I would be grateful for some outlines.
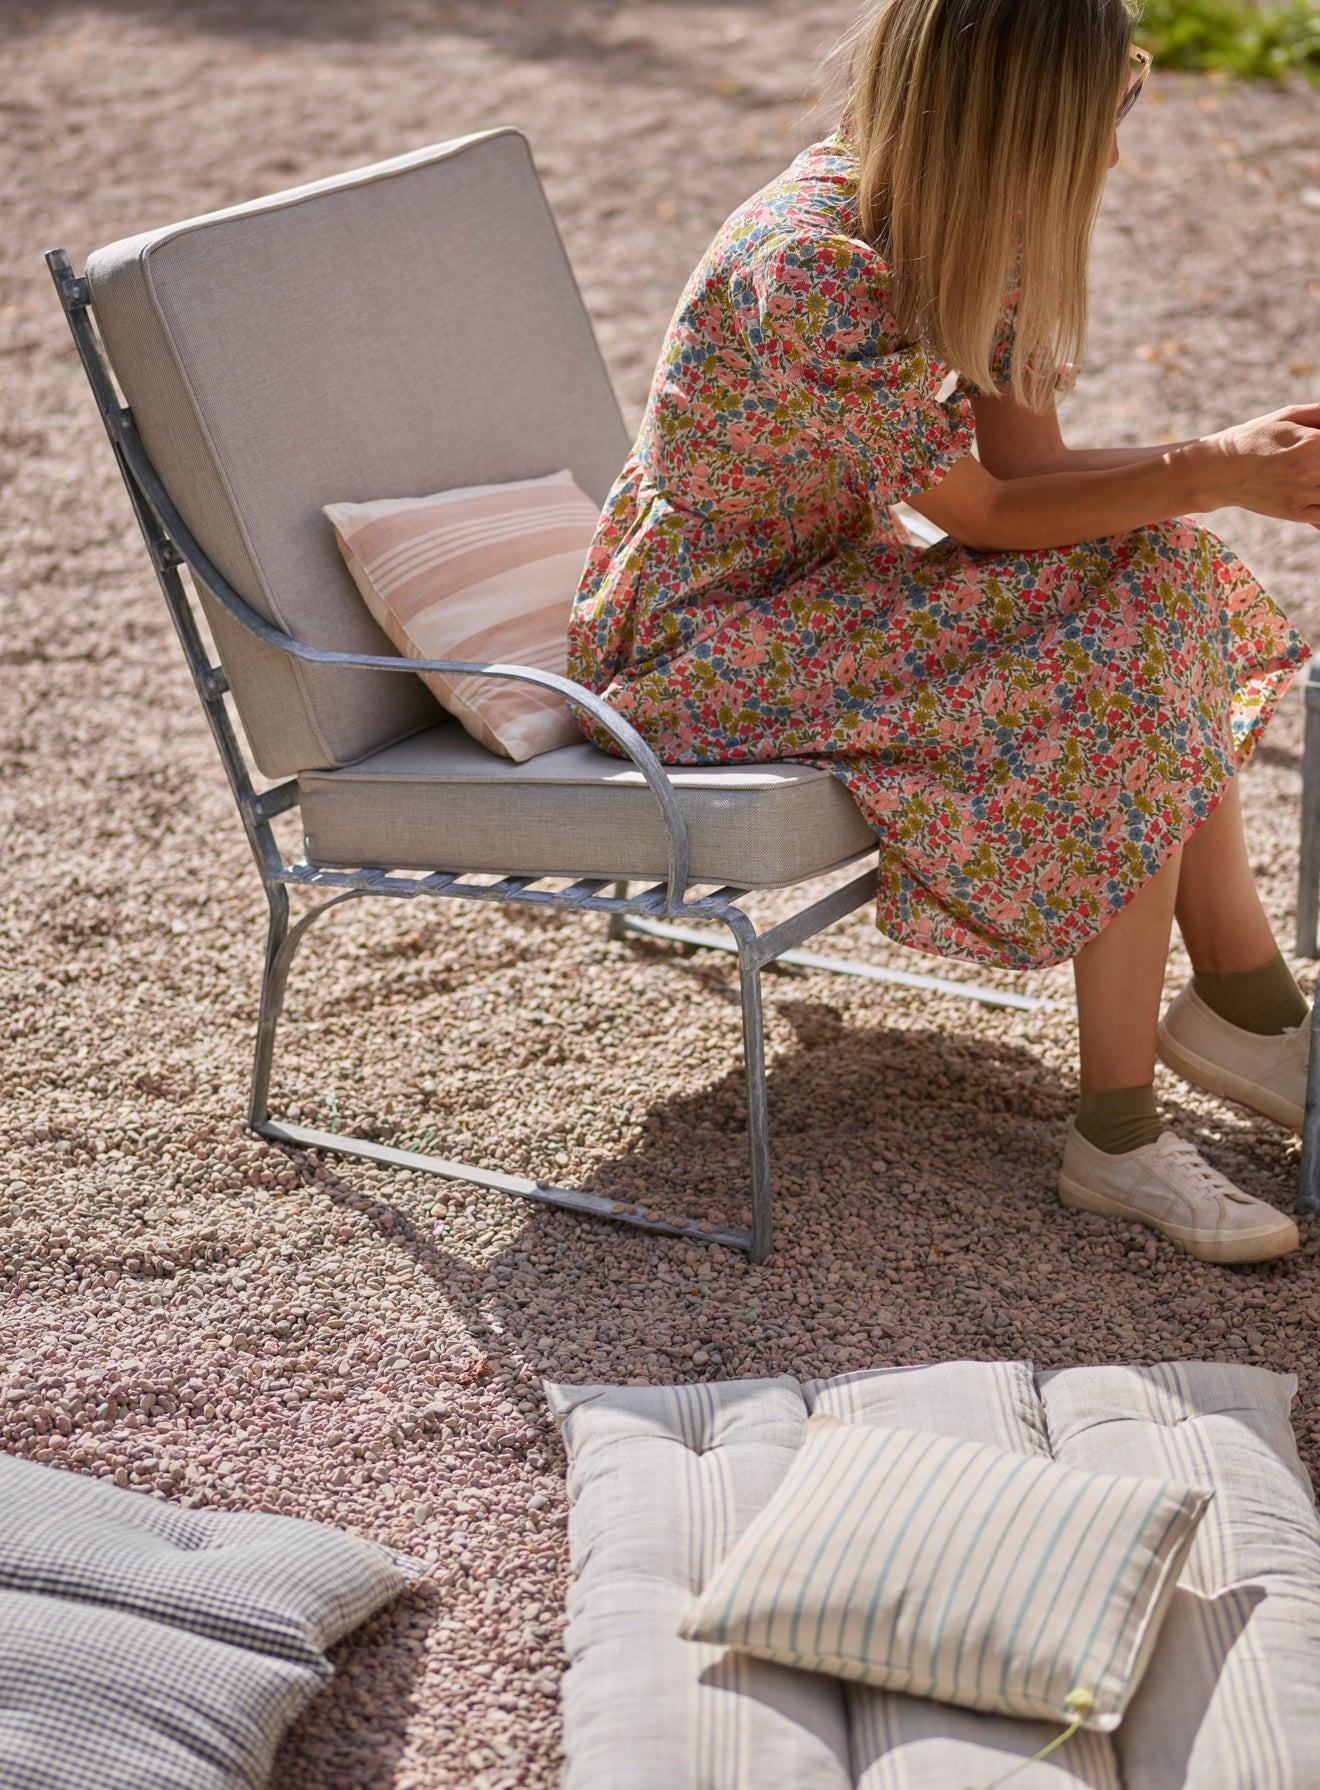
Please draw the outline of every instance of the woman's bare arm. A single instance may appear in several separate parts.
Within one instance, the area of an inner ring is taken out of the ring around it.
[[[1004,389],[993,394],[973,398],[978,454],[982,464],[996,477],[1006,479],[1053,472],[1111,470],[1156,459],[1176,448],[1193,445],[1190,441],[1126,448],[1069,448],[1064,442],[1057,412],[1053,407],[1043,415],[1021,407]]]
[[[959,460],[939,485],[907,501],[964,545],[985,551],[1038,550],[1124,532],[1194,511],[1209,511],[1231,504],[1320,527],[1320,406],[1293,407],[1197,440],[1148,448],[1072,451],[1065,446],[1054,411],[1038,416],[1001,395],[975,400],[980,458]]]
[[[986,552],[1051,548],[1124,532],[1205,506],[1193,464],[1168,452],[1157,459],[1110,469],[1029,474],[1006,479],[996,477],[971,455],[957,462],[938,485],[905,501],[955,539],[972,548]]]

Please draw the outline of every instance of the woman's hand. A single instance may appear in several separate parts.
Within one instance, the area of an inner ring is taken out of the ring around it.
[[[1288,407],[1208,436],[1182,450],[1197,465],[1205,486],[1206,500],[1195,507],[1206,510],[1232,504],[1261,514],[1320,527],[1320,404]]]

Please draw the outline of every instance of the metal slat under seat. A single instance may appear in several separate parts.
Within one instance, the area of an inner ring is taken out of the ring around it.
[[[667,910],[669,886],[663,882],[647,886],[632,895],[620,895],[618,882],[599,878],[582,879],[565,888],[539,887],[550,878],[529,876],[507,876],[488,884],[464,879],[464,872],[410,872],[368,867],[349,869],[320,867],[302,861],[282,866],[276,880],[290,887],[380,895],[403,899],[426,896],[514,905],[531,905],[616,916],[633,916],[643,922]],[[734,909],[734,897],[744,892],[725,887],[686,902],[683,912],[702,919],[725,920]]]
[[[989,1007],[1024,1012],[1064,1011],[1066,1004],[1046,997],[1028,996],[995,987],[872,964],[789,947],[766,958],[765,962],[852,976],[878,983],[923,990]],[[737,952],[737,944],[716,934],[659,921],[628,916],[619,920],[617,936],[635,934],[728,953]]]

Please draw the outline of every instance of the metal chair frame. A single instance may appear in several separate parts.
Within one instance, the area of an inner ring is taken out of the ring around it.
[[[1311,959],[1320,958],[1320,654],[1310,662],[1304,689],[1305,712],[1298,881],[1296,907],[1296,955]],[[1303,1136],[1302,1162],[1297,1207],[1299,1214],[1320,1215],[1320,1002],[1312,1002],[1311,1047]]]
[[[727,1245],[761,1262],[772,1250],[771,1171],[760,971],[777,961],[955,995],[978,1003],[1029,1011],[1056,1005],[1037,997],[801,951],[804,942],[875,897],[876,865],[760,933],[738,902],[748,891],[731,885],[689,899],[689,839],[678,796],[663,764],[632,727],[596,694],[560,676],[514,665],[383,657],[315,649],[274,627],[233,590],[203,552],[175,508],[120,398],[93,323],[90,287],[75,274],[64,251],[53,250],[46,259],[231,788],[268,904],[269,918],[248,1113],[250,1127],[270,1140],[453,1179],[658,1233]],[[639,933],[737,953],[747,1089],[752,1219],[750,1231],[653,1216],[646,1207],[272,1118],[269,1093],[277,1027],[293,957],[312,923],[341,903],[370,895],[409,901],[417,896],[540,906],[606,916],[611,937]],[[490,883],[465,880],[462,870],[419,873],[380,867],[330,869],[285,859],[270,823],[300,804],[297,777],[257,790],[227,708],[228,681],[222,666],[212,664],[191,599],[180,576],[181,567],[236,623],[271,648],[308,663],[415,674],[427,670],[512,679],[559,691],[592,716],[641,773],[664,818],[668,842],[668,876],[632,894],[627,884],[591,877],[554,888],[563,878],[510,874]],[[289,889],[327,891],[327,897],[291,923]],[[683,923],[721,921],[730,941]]]

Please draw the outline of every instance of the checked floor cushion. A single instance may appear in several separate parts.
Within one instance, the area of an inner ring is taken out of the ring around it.
[[[422,1566],[376,1544],[317,1523],[272,1515],[188,1510],[75,1473],[0,1455],[0,1784],[7,1790],[261,1790],[283,1733],[333,1673],[324,1651],[421,1576]]]

